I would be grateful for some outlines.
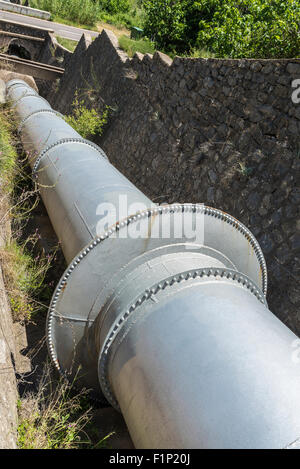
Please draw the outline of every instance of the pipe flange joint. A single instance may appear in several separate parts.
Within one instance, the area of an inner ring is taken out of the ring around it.
[[[32,91],[26,92],[12,103],[11,106],[13,108],[15,108],[19,102],[20,101],[24,98],[27,97],[35,97],[38,95],[33,93],[35,93],[33,89]],[[41,98],[42,99],[48,104],[48,103],[45,99]]]
[[[64,116],[59,112],[49,108],[50,109],[41,109],[33,112],[26,116],[21,122],[18,128],[18,133],[20,134],[22,131],[22,129],[27,120],[33,116],[40,113],[49,113],[54,114],[63,119],[64,119]],[[23,97],[25,97],[24,95]]]
[[[230,281],[238,284],[252,293],[263,305],[268,306],[264,295],[250,278],[243,274],[234,270],[222,268],[203,268],[201,269],[194,269],[177,274],[164,279],[148,288],[135,299],[123,314],[116,318],[112,326],[99,355],[98,368],[98,373],[100,385],[103,393],[105,397],[112,406],[120,411],[118,403],[113,394],[107,378],[108,374],[108,369],[111,347],[126,322],[144,302],[160,292],[177,284],[193,280],[198,280],[210,278],[216,278]]]
[[[199,204],[175,204],[146,210],[129,217],[117,223],[100,236],[96,238],[88,245],[76,256],[63,275],[55,290],[49,309],[47,321],[47,340],[50,357],[58,371],[64,376],[66,376],[59,363],[54,344],[52,340],[52,332],[53,324],[56,312],[56,307],[59,300],[60,296],[65,289],[72,276],[74,269],[78,267],[83,259],[97,246],[112,235],[130,224],[137,222],[142,218],[150,217],[154,215],[161,215],[171,213],[176,213],[188,211],[196,213],[202,213],[220,219],[235,228],[245,237],[252,247],[257,258],[262,274],[262,292],[266,296],[267,286],[267,269],[263,254],[257,241],[249,230],[241,223],[233,217],[217,209],[212,208]]]
[[[15,80],[10,80],[6,85],[6,93],[8,93],[10,89],[16,86],[19,86],[26,87],[35,91],[32,87],[29,86],[26,82],[22,80],[14,79]]]
[[[41,161],[48,151],[59,145],[67,143],[79,143],[87,145],[95,149],[101,156],[107,160],[109,160],[107,156],[104,152],[99,146],[88,140],[81,138],[65,138],[57,141],[47,147],[40,153],[35,162],[33,167],[32,172],[33,177],[37,177],[38,170],[39,164],[40,166]]]

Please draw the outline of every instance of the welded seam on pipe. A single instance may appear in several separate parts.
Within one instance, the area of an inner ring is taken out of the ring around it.
[[[14,101],[11,105],[12,108],[15,108],[19,102],[20,101],[24,98],[27,97],[36,97],[36,94],[34,94],[30,92],[28,94],[26,91],[26,94],[24,94]],[[44,98],[44,102],[48,102],[45,100]]]
[[[113,394],[107,378],[107,372],[111,347],[116,339],[120,331],[126,322],[136,310],[142,304],[160,291],[179,283],[202,278],[214,278],[221,277],[217,280],[228,280],[237,283],[241,286],[249,291],[263,304],[267,307],[267,303],[263,294],[249,277],[239,272],[230,269],[220,268],[204,268],[202,269],[194,269],[186,271],[176,275],[171,276],[153,285],[138,296],[136,298],[121,317],[117,317],[111,327],[111,332],[106,339],[99,356],[99,378],[102,391],[104,395],[113,407],[119,410],[119,405]]]
[[[13,102],[12,107],[13,108],[15,108],[18,103],[23,99],[27,97],[36,98],[34,97],[38,98],[43,101],[47,104],[49,105],[48,101],[44,98],[40,96],[37,94],[25,94],[23,95]]]
[[[16,79],[14,79],[7,83],[6,85],[7,93],[12,87],[17,86],[22,86],[26,85],[28,87],[33,89],[32,87],[27,84],[24,80]]]
[[[24,82],[17,82],[12,84],[8,87],[7,85],[6,91],[6,95],[8,95],[10,91],[13,87],[17,87],[16,88],[20,87],[24,88],[26,84],[29,89],[29,92],[35,93],[35,95],[38,95],[37,91],[32,88],[33,87],[28,87],[28,85]]]
[[[65,376],[65,373],[61,370],[51,338],[52,332],[52,323],[53,315],[56,311],[56,304],[61,293],[66,287],[69,278],[74,270],[80,263],[83,258],[100,243],[122,228],[130,224],[138,221],[142,218],[149,217],[153,215],[164,215],[162,214],[190,211],[197,213],[203,213],[222,220],[236,228],[250,243],[257,257],[262,273],[262,291],[266,296],[267,284],[267,269],[261,249],[258,243],[250,231],[241,223],[233,217],[219,210],[197,204],[180,204],[161,207],[140,212],[133,216],[131,216],[112,227],[100,237],[95,238],[93,242],[84,248],[74,260],[63,275],[57,287],[50,305],[49,310],[47,330],[48,334],[47,340],[50,355],[58,371]]]
[[[50,108],[48,109],[42,109],[35,111],[34,111],[26,116],[21,122],[18,128],[18,133],[22,133],[22,129],[27,120],[33,116],[40,113],[49,113],[54,114],[63,119],[64,121],[64,117],[61,113]]]
[[[26,88],[26,90],[22,96],[12,103],[12,107],[14,107],[14,104],[20,99],[25,96],[36,96],[37,94],[37,92],[33,89],[31,89],[27,90]],[[20,87],[24,89],[24,85],[19,84],[15,84],[17,85],[15,89]],[[7,90],[6,92],[6,96],[8,96],[9,92]]]
[[[95,149],[101,156],[107,160],[109,160],[107,156],[104,152],[99,146],[88,140],[82,138],[78,138],[74,137],[76,138],[67,138],[61,139],[45,148],[39,155],[36,160],[32,170],[33,177],[37,177],[38,170],[39,164],[40,166],[41,161],[48,151],[59,145],[67,143],[79,143],[87,145]]]

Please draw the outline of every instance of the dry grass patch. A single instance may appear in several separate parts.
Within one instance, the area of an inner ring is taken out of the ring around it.
[[[129,30],[123,26],[120,25],[119,27],[115,25],[101,22],[98,22],[96,26],[100,34],[104,28],[105,29],[112,31],[116,36],[118,38],[121,36],[125,35],[129,37],[130,35],[130,30]]]
[[[90,439],[84,430],[90,420],[91,410],[86,399],[85,391],[75,394],[71,387],[61,378],[58,382],[52,379],[52,371],[50,365],[46,365],[39,386],[37,394],[32,393],[25,395],[22,399],[18,401],[18,447],[21,449],[76,449],[82,447],[90,447],[91,443]]]

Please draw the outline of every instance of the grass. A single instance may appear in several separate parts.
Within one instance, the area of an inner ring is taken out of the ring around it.
[[[98,22],[97,25],[97,30],[100,34],[102,30],[105,29],[112,31],[116,36],[118,38],[123,35],[127,35],[128,36],[130,35],[130,31],[124,26],[114,26],[116,25],[106,23]],[[94,39],[93,37],[92,40]]]
[[[129,8],[128,12],[117,12],[113,14],[107,12],[102,10],[99,17],[100,21],[117,26],[118,28],[125,27],[129,28],[133,26],[143,28],[144,19],[145,15],[142,5],[142,0],[128,0]]]
[[[8,295],[14,321],[31,320],[35,313],[46,308],[42,301],[50,299],[51,290],[44,283],[47,272],[56,253],[46,255],[42,254],[36,256],[32,254],[39,237],[38,232],[21,242],[18,240],[22,229],[38,200],[38,195],[33,188],[28,186],[29,178],[24,168],[25,161],[20,162],[16,146],[17,142],[15,136],[15,124],[11,110],[6,106],[1,106],[0,111],[0,172],[2,181],[0,204],[0,225],[12,220],[13,231],[6,234],[5,239],[0,246],[0,260],[2,268],[4,282]]]
[[[108,433],[105,437],[99,438],[97,429],[94,426],[92,413],[93,409],[86,390],[76,392],[74,383],[69,384],[61,377],[57,380],[53,378],[53,366],[46,362],[42,374],[36,394],[28,393],[18,400],[17,406],[18,412],[17,444],[19,449],[98,449],[109,448],[109,439],[115,432]]]
[[[188,56],[188,57],[197,58],[214,58],[216,57],[214,53],[213,53],[207,49],[195,49],[195,48],[191,50]]]
[[[64,47],[70,51],[72,52],[76,49],[78,42],[70,39],[66,39],[58,36],[56,36],[57,41]]]
[[[58,23],[63,24],[70,26],[77,27],[77,28],[89,30],[97,32],[98,31],[96,21],[92,24],[83,24],[80,20],[76,21],[68,19],[54,13],[53,12],[51,19],[51,21]]]
[[[28,321],[33,319],[35,314],[46,308],[43,303],[39,301],[46,288],[44,284],[45,277],[52,259],[36,257],[38,258],[33,258],[29,250],[26,249],[26,243],[20,243],[12,236],[0,249],[0,259],[2,267],[4,282],[8,295],[14,322],[15,321],[25,320]]]
[[[87,25],[91,26],[95,24],[95,19],[99,16],[101,9],[98,2],[94,2],[91,0],[30,0],[30,7],[36,8],[48,11],[53,14],[65,19]]]
[[[150,54],[154,54],[155,50],[154,44],[149,40],[145,39],[141,39],[137,40],[131,39],[124,35],[118,38],[120,48],[124,50],[128,55],[129,57],[133,57],[133,55],[137,52],[139,52],[143,54],[149,53]]]
[[[91,409],[87,404],[85,393],[74,394],[71,386],[61,379],[57,382],[53,380],[50,365],[45,365],[37,394],[29,393],[18,401],[18,437],[17,444],[20,449],[76,449],[82,447],[91,447],[91,441],[84,430],[90,419]]]
[[[3,180],[2,189],[8,194],[12,191],[15,177],[17,169],[17,155],[15,147],[13,143],[12,133],[15,129],[14,123],[11,111],[5,106],[1,104],[0,111],[0,171],[2,182]]]

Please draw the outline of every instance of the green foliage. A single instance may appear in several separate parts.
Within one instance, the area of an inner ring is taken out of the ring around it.
[[[104,10],[111,14],[122,13],[126,13],[128,12],[130,8],[130,4],[128,0],[99,0],[99,4],[102,10]]]
[[[30,6],[36,8],[42,9],[51,12],[54,20],[60,22],[64,22],[71,25],[91,28],[95,26],[97,21],[101,21],[113,24],[119,27],[142,26],[142,0],[30,0]]]
[[[101,7],[101,11],[98,19],[102,22],[115,25],[118,28],[124,28],[124,26],[128,28],[134,26],[143,27],[144,13],[142,6],[142,0],[116,0],[112,1],[108,0],[99,0]]]
[[[55,254],[45,256],[41,255],[33,256],[27,246],[30,242],[31,248],[37,241],[38,235],[26,239],[23,243],[18,242],[12,237],[5,245],[0,248],[0,261],[2,262],[4,283],[6,287],[14,320],[31,320],[35,314],[43,309],[47,310],[47,304],[51,296],[52,290],[48,285],[44,283],[45,278]],[[41,300],[45,300],[46,304],[41,303]]]
[[[143,4],[146,15],[144,27],[145,35],[153,40],[159,49],[176,49],[181,48],[187,38],[185,36],[186,24],[185,17],[187,4],[186,0],[182,1],[176,0],[144,0]]]
[[[135,40],[131,39],[128,37],[123,35],[118,39],[120,48],[122,48],[131,58],[137,52],[139,52],[143,54],[149,53],[150,54],[154,54],[155,50],[154,43],[149,40],[145,39]]]
[[[79,101],[77,93],[74,100],[72,104],[73,109],[73,113],[70,115],[65,117],[66,122],[70,125],[84,138],[90,138],[96,135],[102,135],[104,125],[107,123],[109,111],[109,107],[106,106],[101,116],[95,108],[89,109],[84,105],[84,100]]]
[[[199,13],[205,12],[207,17],[199,22],[198,45],[205,46],[211,49],[219,56],[225,55],[236,58],[245,57],[267,58],[276,57],[294,57],[299,55],[300,49],[300,2],[293,0],[221,0],[210,2],[204,0],[199,3]]]
[[[92,0],[30,0],[30,7],[36,8],[48,11],[62,18],[65,18],[71,21],[77,22],[81,24],[94,25],[97,18],[101,11],[101,7],[99,3]]]
[[[7,193],[11,193],[14,183],[14,179],[16,174],[17,168],[16,162],[17,160],[17,155],[16,150],[14,144],[13,133],[15,129],[15,124],[13,119],[11,110],[6,105],[2,105],[0,109],[0,170],[1,178],[4,184],[4,187]]]
[[[144,6],[146,14],[145,25],[145,33],[155,41],[157,47],[170,51],[186,52],[196,47],[200,49],[205,48],[220,57],[232,57],[236,58],[247,57],[266,58],[279,57],[294,57],[299,56],[300,48],[300,2],[296,0],[203,0],[196,1],[186,0],[144,0]]]

